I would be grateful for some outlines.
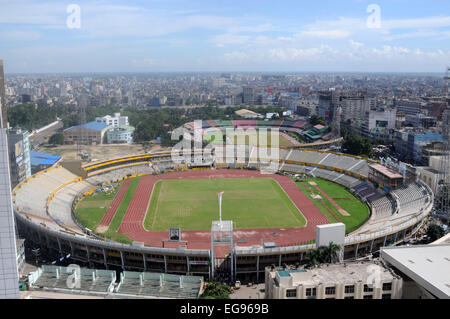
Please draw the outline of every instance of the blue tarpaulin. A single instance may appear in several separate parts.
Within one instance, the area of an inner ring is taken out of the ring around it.
[[[48,165],[49,166],[53,165],[62,158],[61,157],[61,156],[54,155],[41,152],[34,151],[30,151],[30,161],[32,166]]]

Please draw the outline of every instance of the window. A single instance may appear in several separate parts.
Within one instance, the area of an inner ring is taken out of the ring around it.
[[[345,299],[354,299],[354,296],[347,296],[345,297],[343,298]]]
[[[306,291],[306,296],[316,296],[316,288],[307,288]]]
[[[345,293],[354,293],[354,285],[348,285],[346,286],[345,287]]]
[[[295,289],[290,289],[286,290],[286,297],[289,298],[296,297],[297,295],[297,290]]]
[[[382,294],[382,299],[391,299],[391,294]]]
[[[368,286],[369,285],[364,285],[364,292],[372,292],[373,290],[374,289]]]
[[[383,283],[383,291],[388,291],[392,290],[392,283]]]
[[[325,294],[327,295],[331,295],[335,294],[335,287],[326,287],[325,290]]]
[[[373,299],[373,295],[366,295],[362,298],[365,299]]]

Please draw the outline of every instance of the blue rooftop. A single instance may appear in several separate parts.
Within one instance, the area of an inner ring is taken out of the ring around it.
[[[54,155],[46,153],[34,151],[30,151],[30,161],[32,166],[47,165],[53,165],[62,158],[61,157],[61,156]]]
[[[70,131],[75,130],[81,127],[83,127],[87,129],[98,131],[102,131],[104,129],[108,127],[108,125],[107,124],[102,122],[92,121],[93,122],[84,123],[86,124],[74,126],[67,129],[66,130],[66,131]]]

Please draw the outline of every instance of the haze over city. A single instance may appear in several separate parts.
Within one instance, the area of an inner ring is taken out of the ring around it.
[[[19,0],[15,1],[0,0],[0,55],[5,62],[5,73],[104,72],[203,72],[207,71],[308,72],[442,72],[450,57],[450,2],[436,0],[429,6],[418,0],[370,1],[357,0],[343,1],[326,0],[316,1],[282,1],[251,0],[239,2],[233,1],[179,1],[80,1],[73,2],[79,9],[79,25],[70,27],[68,20],[74,12],[68,2]]]

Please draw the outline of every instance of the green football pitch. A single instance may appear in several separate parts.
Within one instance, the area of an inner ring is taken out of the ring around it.
[[[160,180],[154,187],[150,204],[144,223],[145,228],[150,231],[166,231],[171,227],[180,227],[184,230],[206,230],[211,228],[211,221],[219,219],[219,209],[217,192],[224,191],[222,206],[222,220],[234,220],[234,227],[239,229],[252,228],[276,228],[299,227],[304,226],[306,222],[304,217],[299,211],[276,181],[269,178],[223,178],[217,179]]]

